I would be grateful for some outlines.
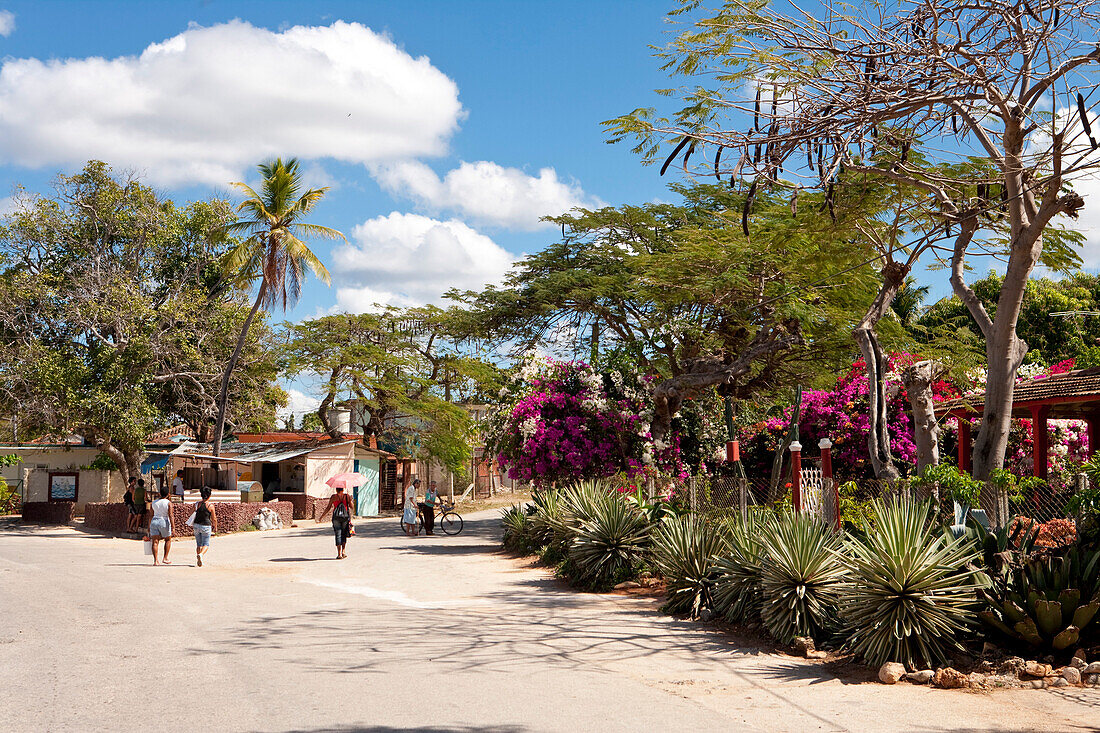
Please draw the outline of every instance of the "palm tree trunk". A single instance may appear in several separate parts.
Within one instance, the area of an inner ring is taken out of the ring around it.
[[[238,341],[224,372],[219,397],[218,414],[213,443],[213,453],[215,457],[219,456],[223,439],[229,387],[232,373],[237,364],[252,323],[261,305],[265,291],[265,285],[261,283],[253,306],[242,326]]]

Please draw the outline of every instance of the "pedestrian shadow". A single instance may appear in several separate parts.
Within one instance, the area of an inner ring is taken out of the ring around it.
[[[272,558],[268,559],[268,562],[303,562],[326,561],[336,561],[336,558],[332,557],[313,557],[309,558],[303,557],[285,557],[281,558]]]

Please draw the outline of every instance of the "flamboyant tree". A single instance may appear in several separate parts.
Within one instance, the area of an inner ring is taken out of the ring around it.
[[[717,12],[701,13],[697,0],[685,0],[674,13],[688,25],[661,53],[671,71],[705,83],[678,91],[685,105],[669,118],[643,108],[608,123],[616,138],[636,137],[639,151],[653,159],[664,141],[675,140],[674,154],[695,152],[707,144],[720,175],[752,179],[757,188],[816,188],[833,197],[847,172],[871,175],[925,192],[923,211],[940,220],[940,240],[949,253],[952,287],[974,316],[985,339],[989,380],[982,424],[974,450],[974,475],[984,478],[1004,461],[1014,377],[1027,349],[1015,329],[1028,276],[1041,259],[1056,265],[1074,256],[1047,236],[1057,216],[1076,216],[1085,201],[1068,186],[1095,162],[1090,100],[1096,90],[1098,6],[1095,0],[990,1],[933,0],[865,6],[825,5],[815,14],[759,2],[726,1]],[[1007,258],[1006,274],[994,314],[984,307],[964,279],[969,260],[982,249]],[[989,222],[998,223],[1004,231],[1000,236]]]

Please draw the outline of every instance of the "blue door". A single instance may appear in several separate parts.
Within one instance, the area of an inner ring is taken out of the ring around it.
[[[363,459],[355,461],[355,470],[363,476],[363,480],[358,488],[355,498],[359,516],[377,516],[379,512],[379,459]]]

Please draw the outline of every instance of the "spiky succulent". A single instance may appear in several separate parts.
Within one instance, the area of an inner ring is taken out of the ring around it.
[[[763,550],[762,533],[765,523],[771,521],[764,515],[750,514],[744,518],[739,515],[727,520],[723,528],[728,549],[715,563],[712,599],[714,611],[729,621],[745,621],[759,617],[762,600],[761,579],[762,569],[765,558]]]
[[[502,543],[505,549],[515,552],[525,552],[532,549],[531,530],[531,523],[529,515],[521,505],[514,505],[501,512],[501,525],[503,529]]]
[[[843,556],[848,570],[848,581],[844,586],[840,606],[849,648],[876,666],[888,661],[905,663],[911,667],[931,666],[946,659],[948,649],[959,647],[958,638],[970,628],[981,582],[976,571],[966,567],[977,560],[978,554],[967,538],[949,539],[931,522],[933,509],[931,502],[917,502],[904,497],[884,501],[876,500],[872,505],[874,518],[865,537],[847,539]]]
[[[711,575],[714,562],[725,549],[725,544],[719,532],[704,520],[694,516],[663,519],[653,532],[653,557],[656,567],[667,583],[668,599],[664,607],[667,612],[674,613],[688,612],[695,618],[710,601]]]
[[[788,511],[778,515],[775,521],[768,524],[762,533],[762,548],[767,557],[761,572],[762,605],[761,617],[768,631],[780,642],[787,643],[800,635],[820,639],[836,625],[836,612],[845,571],[836,551],[840,543],[838,536],[813,515]]]
[[[1062,555],[1046,551],[1030,555],[1017,553],[996,572],[992,572],[988,589],[979,592],[988,607],[978,615],[986,623],[1013,638],[1039,649],[1059,651],[1065,650],[1098,633],[1096,618],[1100,607],[1100,550],[1087,551],[1075,545]]]
[[[568,552],[572,567],[576,574],[574,578],[575,582],[590,587],[599,588],[629,577],[633,574],[649,544],[649,526],[645,517],[634,507],[629,505],[619,496],[606,494],[592,507],[590,517],[582,523],[573,540]]]

